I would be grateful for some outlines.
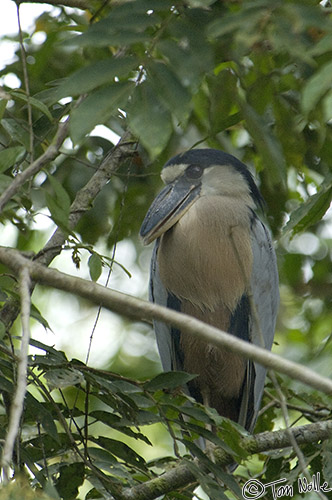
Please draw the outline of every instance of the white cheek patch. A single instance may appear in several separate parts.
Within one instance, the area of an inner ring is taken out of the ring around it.
[[[243,176],[230,165],[218,165],[205,168],[204,172],[201,195],[231,196],[238,198],[245,198],[250,196],[249,186]]]
[[[162,170],[161,177],[162,181],[166,184],[170,184],[171,183],[178,178],[182,176],[188,166],[187,164],[173,164],[175,165],[170,165],[166,167]]]

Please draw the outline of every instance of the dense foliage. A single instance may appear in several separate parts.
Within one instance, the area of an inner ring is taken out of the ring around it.
[[[276,241],[280,277],[281,305],[274,351],[331,377],[332,271],[331,217],[329,209],[332,193],[331,159],[332,155],[332,22],[330,5],[310,0],[252,0],[246,1],[172,0],[68,1],[62,3],[87,9],[66,7],[59,5],[39,15],[31,32],[1,38],[15,47],[15,59],[0,71],[3,86],[0,96],[0,213],[2,241],[44,265],[55,264],[59,269],[97,281],[110,275],[110,286],[133,292],[126,271],[139,281],[133,293],[145,297],[149,254],[136,237],[148,206],[160,187],[159,173],[164,162],[174,154],[195,146],[219,148],[235,155],[252,169],[267,203],[266,216]],[[75,358],[75,345],[83,328],[93,336],[94,329],[78,320],[99,314],[91,305],[67,295],[68,311],[76,311],[76,321],[65,330],[64,350],[48,346],[56,341],[33,340],[28,369],[28,390],[11,466],[17,481],[2,488],[2,498],[25,498],[84,499],[157,498],[190,498],[198,482],[211,499],[241,498],[241,487],[249,477],[258,477],[264,484],[284,477],[291,486],[304,476],[303,457],[310,475],[319,473],[332,486],[332,454],[330,441],[308,443],[300,451],[292,448],[253,455],[243,446],[242,429],[197,404],[189,405],[178,387],[189,377],[185,374],[161,375],[150,327],[110,317],[102,323],[102,338],[113,337],[112,354],[93,366]],[[326,420],[330,413],[330,397],[282,375],[275,384],[269,378],[256,433],[282,427]],[[1,420],[0,441],[5,441],[10,417],[8,410],[15,387],[21,329],[19,321],[20,293],[16,276],[1,264],[0,360]],[[32,334],[41,323],[47,332],[64,312],[53,290],[36,286],[32,296]],[[181,457],[191,480],[148,496],[124,497],[122,491],[157,477],[177,464]],[[199,450],[195,440],[202,434],[242,464],[233,475],[227,473]],[[107,134],[99,135],[101,123],[122,139],[128,149],[95,188],[102,158],[117,151]],[[37,168],[5,199],[9,186],[34,164]],[[45,248],[45,243],[57,226],[60,236]],[[207,424],[218,427],[216,434],[208,431]],[[64,136],[58,143],[59,123]],[[189,452],[199,458],[194,462]]]

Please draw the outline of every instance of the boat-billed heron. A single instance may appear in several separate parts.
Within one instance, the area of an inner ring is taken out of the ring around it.
[[[166,185],[153,202],[143,222],[140,232],[144,245],[156,240],[151,263],[150,290],[150,301],[183,312],[230,333],[246,341],[271,349],[273,340],[279,299],[276,259],[268,230],[255,213],[255,208],[263,208],[263,199],[249,171],[244,164],[231,155],[215,149],[195,149],[176,156],[166,163],[160,176]],[[187,384],[190,395],[200,402],[215,408],[221,415],[232,419],[251,431],[256,421],[264,386],[266,369],[260,365],[247,360],[232,352],[218,348],[156,320],[154,326],[164,371],[180,370],[199,375]]]

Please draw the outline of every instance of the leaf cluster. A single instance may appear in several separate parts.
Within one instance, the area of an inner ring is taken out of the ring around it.
[[[240,459],[247,455],[240,445],[241,434],[237,428],[220,417],[212,410],[208,411],[184,394],[179,387],[194,377],[182,372],[164,373],[146,382],[139,382],[111,373],[91,368],[76,360],[68,361],[64,353],[37,341],[32,341],[32,345],[39,349],[39,354],[30,355],[28,377],[29,391],[26,396],[24,416],[21,429],[22,438],[15,455],[15,474],[24,474],[27,468],[34,477],[34,481],[54,498],[68,500],[77,498],[79,487],[87,480],[90,486],[84,498],[106,498],[112,493],[121,498],[120,491],[154,478],[156,474],[175,465],[180,453],[179,449],[182,442],[195,454],[201,457],[203,463],[239,494],[239,488],[232,478],[220,470],[200,451],[195,441],[202,436]],[[165,427],[173,438],[174,451],[172,455],[148,461],[137,451],[136,441],[152,447],[149,428],[158,425],[160,434]],[[0,360],[1,373],[0,380],[0,390],[8,398],[13,390],[13,366],[2,356]],[[230,437],[224,440],[219,433],[215,434],[206,428],[207,424],[220,426]],[[192,464],[194,475],[197,480],[201,474],[200,468]],[[1,439],[5,439],[6,419],[3,415]]]

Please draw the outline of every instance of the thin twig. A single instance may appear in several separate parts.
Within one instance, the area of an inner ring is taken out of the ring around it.
[[[120,206],[120,213],[117,219],[115,235],[114,240],[115,242],[113,246],[112,254],[110,260],[110,264],[109,269],[105,283],[105,287],[108,287],[111,275],[113,270],[113,266],[115,262],[115,258],[117,246],[117,243],[121,226],[125,205],[125,201],[127,193],[128,187],[130,168],[128,168],[125,186],[124,185],[124,190],[122,194]],[[102,307],[99,305],[94,323],[90,337],[89,342],[85,363],[87,365],[88,365],[90,354],[92,348],[92,344],[93,338],[100,318]]]
[[[17,380],[15,392],[11,407],[8,430],[4,445],[1,463],[4,479],[8,481],[9,475],[9,468],[12,460],[15,441],[19,430],[21,417],[23,412],[24,402],[26,392],[27,382],[28,353],[30,337],[30,276],[27,267],[22,267],[19,274],[20,279],[21,312],[22,334],[21,347],[18,364],[17,373]]]
[[[286,403],[288,409],[297,411],[301,413],[301,414],[314,416],[321,419],[329,415],[330,412],[328,408],[323,407],[320,409],[315,410],[311,408],[306,408],[306,407],[287,402]],[[269,391],[265,389],[264,393],[265,393],[267,397],[271,399],[271,400],[265,407],[260,410],[259,414],[264,413],[268,408],[272,406],[276,406],[280,407],[280,401],[274,397]]]
[[[42,155],[34,161],[32,162],[30,166],[16,176],[12,182],[4,191],[0,197],[0,214],[6,204],[19,190],[23,184],[41,170],[46,165],[57,157],[63,142],[67,136],[69,125],[69,117],[63,122],[59,123],[57,132],[53,141]]]
[[[20,16],[20,4],[17,4],[17,16],[19,35],[19,39],[21,56],[24,82],[27,99],[28,124],[29,130],[29,143],[30,163],[34,162],[33,161],[34,153],[34,137],[33,126],[32,111],[29,80],[27,65],[27,60],[23,40],[22,30]]]

